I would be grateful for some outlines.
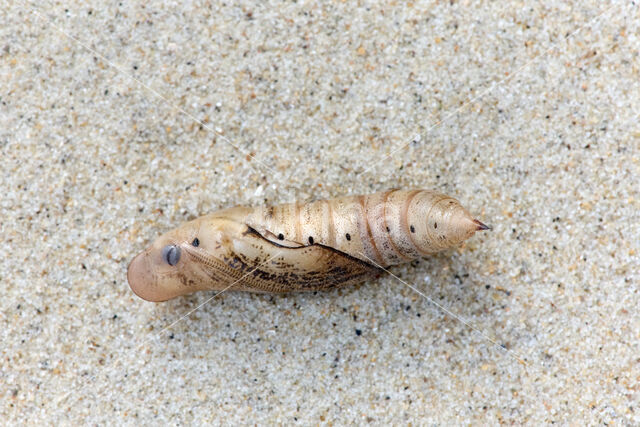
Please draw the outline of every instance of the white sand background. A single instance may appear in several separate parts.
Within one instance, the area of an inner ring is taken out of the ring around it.
[[[3,0],[0,9],[0,221],[2,248],[0,259],[0,418],[11,424],[202,424],[482,424],[513,423],[640,424],[640,13],[637,1],[517,1],[317,2],[101,1],[67,2]],[[189,219],[231,205],[288,202],[378,191],[396,187],[430,187],[454,196],[494,230],[476,236],[460,249],[391,270],[394,274],[461,319],[456,319],[391,275],[351,288],[322,293],[278,296],[226,293],[210,301],[211,291],[156,304],[140,300],[126,283],[127,262],[160,234]]]

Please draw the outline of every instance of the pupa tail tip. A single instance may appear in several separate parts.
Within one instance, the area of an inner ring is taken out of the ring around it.
[[[493,228],[483,223],[476,219],[473,220],[477,227],[477,231],[490,230]]]

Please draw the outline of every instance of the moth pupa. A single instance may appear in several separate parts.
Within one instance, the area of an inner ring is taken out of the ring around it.
[[[142,299],[158,302],[202,290],[232,290],[262,292],[280,292],[320,290],[357,283],[378,276],[386,267],[429,255],[458,245],[478,231],[489,228],[473,217],[457,200],[434,190],[393,190],[366,195],[349,196],[306,203],[292,203],[266,207],[237,207],[221,210],[188,222],[156,239],[151,246],[134,258],[129,265],[127,275],[130,288]]]

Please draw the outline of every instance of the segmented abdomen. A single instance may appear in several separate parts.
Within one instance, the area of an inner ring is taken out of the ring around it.
[[[255,207],[247,217],[246,223],[274,242],[287,246],[301,246],[317,243],[331,247],[367,262],[385,266],[401,263],[436,252],[450,246],[452,237],[457,237],[458,231],[468,233],[468,227],[460,227],[460,221],[473,219],[455,199],[437,192],[428,190],[392,190],[368,195],[350,196],[307,203],[292,203],[269,207]]]

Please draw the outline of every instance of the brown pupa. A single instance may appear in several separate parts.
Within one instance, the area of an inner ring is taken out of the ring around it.
[[[260,292],[283,292],[320,290],[357,283],[378,275],[383,271],[379,266],[389,266],[432,254],[457,245],[472,236],[477,231],[489,228],[469,214],[457,200],[438,192],[426,190],[392,190],[368,195],[343,197],[306,203],[292,203],[269,207],[236,207],[219,211],[193,220],[161,236],[147,249],[133,259],[128,268],[128,281],[133,291],[144,300],[161,301],[202,290],[236,290]]]

